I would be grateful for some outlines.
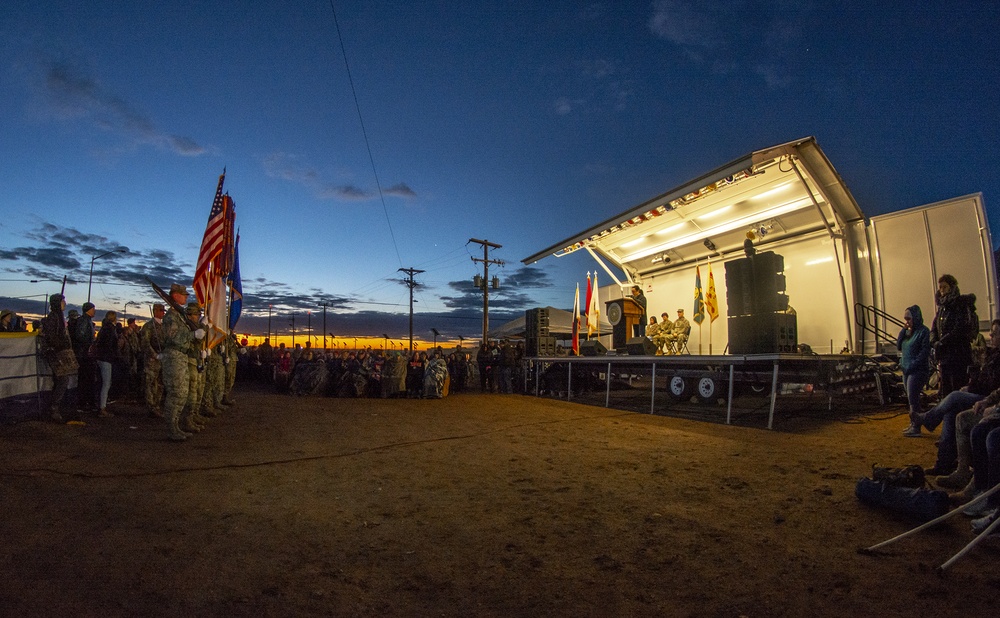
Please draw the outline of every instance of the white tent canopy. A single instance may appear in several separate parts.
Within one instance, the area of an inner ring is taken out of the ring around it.
[[[559,339],[567,339],[572,336],[573,312],[546,306],[549,314],[549,334]],[[488,331],[489,338],[494,339],[524,338],[526,329],[526,317],[523,315]],[[610,335],[613,328],[602,311],[600,315],[600,335]],[[581,328],[580,339],[585,340],[587,336],[585,317],[581,315],[582,324]],[[597,337],[599,333],[594,333],[593,337]]]

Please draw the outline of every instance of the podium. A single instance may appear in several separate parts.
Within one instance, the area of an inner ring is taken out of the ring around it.
[[[627,350],[627,343],[634,331],[634,326],[638,325],[642,320],[643,311],[641,306],[630,297],[606,301],[606,315],[613,328],[612,335],[612,347],[620,354],[624,354]]]

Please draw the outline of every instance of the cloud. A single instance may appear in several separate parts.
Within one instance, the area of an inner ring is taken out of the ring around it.
[[[405,183],[398,183],[384,191],[385,195],[405,198],[410,199],[416,198],[417,194]]]
[[[374,195],[359,188],[353,185],[342,185],[340,186],[330,186],[325,188],[318,192],[317,197],[325,199],[333,198],[343,201],[365,201],[371,199]]]
[[[683,0],[659,0],[653,4],[654,10],[649,22],[649,27],[654,34],[683,48],[710,48],[721,44],[720,38],[714,34],[716,23],[709,14],[700,11],[694,7],[702,8],[704,5],[690,3]]]
[[[563,88],[579,93],[574,96],[559,96],[553,102],[553,109],[557,115],[564,116],[578,112],[599,110],[609,108],[619,111],[624,111],[633,95],[632,81],[618,63],[601,58],[577,63]]]
[[[755,76],[770,88],[783,89],[791,85],[793,80],[786,66],[793,63],[803,35],[797,23],[802,21],[802,14],[810,11],[809,7],[782,0],[775,0],[765,8],[750,10],[740,2],[716,4],[693,2],[689,0],[656,0],[648,25],[654,35],[672,44],[690,61],[699,65],[707,65],[712,75],[730,77],[744,75]],[[754,62],[747,58],[768,58],[768,63]],[[795,14],[795,20],[788,18],[789,14]]]
[[[124,99],[105,89],[79,67],[64,61],[50,61],[43,64],[44,87],[57,117],[63,120],[87,120],[97,127],[127,137],[137,144],[146,144],[171,151],[182,156],[199,156],[207,151],[192,138],[163,133],[148,116]]]
[[[276,151],[264,157],[261,162],[266,174],[271,177],[302,185],[312,191],[314,196],[319,199],[347,202],[367,201],[378,197],[377,191],[364,189],[353,184],[339,184],[327,181],[319,170],[303,162],[298,155],[281,151]],[[408,184],[400,182],[383,191],[383,195],[411,199],[417,198],[417,194]]]

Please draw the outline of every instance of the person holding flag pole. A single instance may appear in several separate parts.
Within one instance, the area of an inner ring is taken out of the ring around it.
[[[699,354],[701,354],[702,348],[702,332],[701,325],[705,318],[705,303],[702,291],[700,272],[700,264],[696,268],[696,277],[694,295],[694,313],[692,318],[699,326]]]
[[[708,285],[705,297],[705,305],[706,311],[710,319],[710,329],[709,354],[713,354],[712,343],[712,325],[719,316],[719,309],[713,273],[712,274],[711,263],[709,260],[708,267]]]

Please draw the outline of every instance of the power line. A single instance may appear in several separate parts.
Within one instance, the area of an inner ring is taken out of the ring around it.
[[[389,216],[387,207],[380,183],[359,103],[348,60],[344,43],[334,5],[333,0],[330,0],[330,5],[348,77],[368,155],[371,165],[376,185],[386,218],[390,236],[401,267],[402,261]]]

